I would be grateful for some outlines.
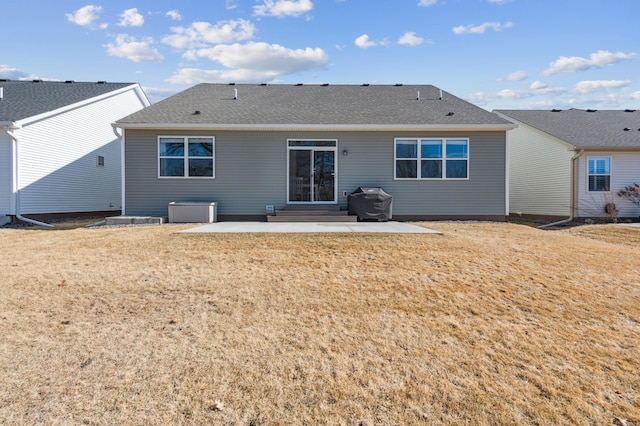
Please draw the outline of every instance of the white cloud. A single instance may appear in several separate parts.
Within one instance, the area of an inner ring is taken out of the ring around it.
[[[398,43],[402,45],[415,46],[422,45],[425,41],[425,39],[421,37],[417,36],[415,32],[407,32],[399,39]]]
[[[320,48],[290,49],[277,44],[269,44],[262,42],[251,42],[244,44],[220,45],[210,48],[197,50],[195,53],[198,57],[205,58],[218,62],[227,68],[267,73],[274,76],[294,73],[307,70],[320,68],[326,65],[328,61],[328,55]]]
[[[535,91],[536,90],[540,90],[545,89],[549,86],[547,84],[537,80],[530,85],[530,89]]]
[[[437,2],[437,0],[421,0],[418,2],[418,6],[421,7],[428,7],[436,4]]]
[[[378,41],[372,41],[367,34],[363,34],[355,39],[354,44],[359,47],[365,49],[370,47],[379,46],[385,46],[389,45],[389,40],[385,39]]]
[[[478,26],[470,25],[466,26],[462,25],[452,28],[453,32],[458,35],[465,34],[484,34],[488,29],[492,29],[496,32],[499,32],[505,29],[512,28],[514,23],[510,22],[500,23],[498,22],[486,22]]]
[[[141,27],[144,23],[144,17],[139,13],[137,8],[126,9],[120,16],[121,18],[117,25],[123,27]]]
[[[243,19],[235,21],[221,21],[213,25],[207,22],[193,22],[190,27],[174,27],[170,29],[174,34],[167,36],[162,39],[163,42],[175,48],[181,49],[201,47],[211,44],[227,43],[237,41],[247,40],[253,38],[256,30],[255,26],[250,22]]]
[[[129,59],[135,62],[148,61],[153,61],[160,62],[165,58],[152,46],[153,42],[153,38],[145,38],[138,40],[125,34],[121,34],[116,37],[115,44],[111,43],[106,45],[108,55]]]
[[[510,2],[513,0],[488,0],[489,3],[493,3],[498,5],[502,5]]]
[[[68,21],[81,26],[89,26],[93,24],[99,18],[99,14],[104,10],[101,6],[92,5],[88,5],[79,9],[72,13],[67,13],[65,16],[67,17]]]
[[[193,68],[182,68],[175,73],[166,80],[171,83],[191,85],[207,82],[208,83],[223,83],[228,82],[245,83],[264,82],[271,81],[274,77],[274,73],[252,71],[250,70],[208,70]]]
[[[630,80],[596,80],[592,81],[582,81],[577,83],[573,91],[575,93],[582,94],[586,94],[594,92],[599,91],[610,89],[617,89],[631,85],[632,81]]]
[[[237,8],[238,7],[234,0],[225,0],[225,8],[228,10],[233,10]]]
[[[523,70],[519,70],[511,73],[507,75],[508,76],[502,78],[498,78],[498,81],[521,81],[529,77],[527,72]]]
[[[30,80],[39,78],[36,75],[30,74],[22,70],[15,68],[10,67],[5,64],[0,64],[0,78],[4,79],[17,80]]]
[[[178,10],[174,9],[167,12],[165,15],[175,21],[179,21],[182,20],[182,17]]]
[[[313,3],[309,0],[263,0],[264,4],[253,6],[255,16],[273,16],[281,18],[287,16],[299,16],[305,13],[310,12],[313,8]]]
[[[543,75],[551,75],[562,72],[570,72],[583,71],[592,68],[599,68],[619,62],[623,60],[628,60],[637,56],[637,53],[628,53],[618,52],[614,53],[609,51],[599,50],[598,52],[592,53],[588,59],[586,58],[574,56],[575,57],[566,57],[562,56],[558,59],[550,64],[548,68],[543,73]]]
[[[149,100],[152,104],[164,99],[177,93],[177,90],[173,89],[167,89],[151,87],[147,86],[143,86],[144,93],[146,94]]]

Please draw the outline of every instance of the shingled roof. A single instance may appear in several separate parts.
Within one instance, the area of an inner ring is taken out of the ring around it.
[[[134,84],[135,83],[80,82],[44,81],[39,80],[29,81],[15,81],[1,80],[0,85],[2,92],[2,98],[0,102],[0,122],[14,122],[48,112],[105,94]]]
[[[549,134],[579,148],[640,148],[640,111],[634,110],[592,110],[570,109],[568,110],[495,110],[498,113]]]
[[[430,85],[256,85],[245,84],[233,85],[204,83],[195,86],[118,121],[116,125],[125,128],[257,128],[261,127],[298,128],[306,127],[354,129],[367,128],[411,127],[420,128],[488,128],[505,130],[513,127],[512,123],[435,87]]]

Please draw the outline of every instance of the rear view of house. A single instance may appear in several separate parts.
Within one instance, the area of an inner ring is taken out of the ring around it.
[[[149,102],[139,85],[130,83],[35,81],[16,81],[0,80],[0,222],[6,222],[16,217],[44,218],[59,214],[95,212],[118,212],[121,207],[121,162],[120,141],[110,124],[118,118],[148,106]]]
[[[511,165],[510,184],[510,204],[512,213],[518,214],[564,218],[607,217],[614,213],[608,205],[615,204],[617,216],[638,218],[640,212],[635,205],[615,195],[626,186],[640,182],[640,111],[631,109],[623,110],[583,110],[579,109],[555,110],[496,110],[497,114],[518,124],[518,128],[509,132]]]
[[[504,220],[507,213],[506,175],[507,165],[506,131],[515,126],[510,122],[430,85],[248,85],[200,84],[114,123],[124,134],[124,214],[167,216],[167,205],[172,202],[216,202],[220,220],[239,219],[264,220],[266,214],[293,206],[331,206],[346,211],[349,194],[360,187],[381,187],[393,197],[393,218],[399,220],[411,219],[462,218]]]

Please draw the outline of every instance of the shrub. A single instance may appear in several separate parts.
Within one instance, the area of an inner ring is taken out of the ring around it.
[[[627,185],[624,189],[619,191],[617,195],[623,198],[628,200],[640,208],[640,185],[635,183],[632,185]]]

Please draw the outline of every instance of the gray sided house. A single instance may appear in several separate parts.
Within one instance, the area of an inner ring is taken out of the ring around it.
[[[148,106],[149,102],[138,84],[128,83],[41,81],[18,81],[0,80],[0,225],[16,218],[36,217],[41,218],[59,214],[73,214],[93,212],[120,212],[121,192],[121,159],[120,138],[114,133],[111,125],[114,120]]]
[[[640,183],[640,110],[578,110],[496,110],[497,114],[518,124],[518,128],[509,132],[510,154],[510,205],[512,214],[566,218],[609,217],[613,211],[605,207],[611,203],[616,204],[617,216],[638,218],[640,210],[630,202],[617,196],[617,192],[634,183]]]
[[[219,220],[264,220],[269,205],[278,210],[288,206],[327,205],[347,209],[348,194],[360,187],[380,187],[393,196],[393,218],[398,220],[456,218],[505,220],[508,211],[506,131],[515,126],[508,121],[430,85],[245,85],[200,84],[113,123],[124,133],[124,188],[123,215],[166,215],[169,202],[216,202]]]

